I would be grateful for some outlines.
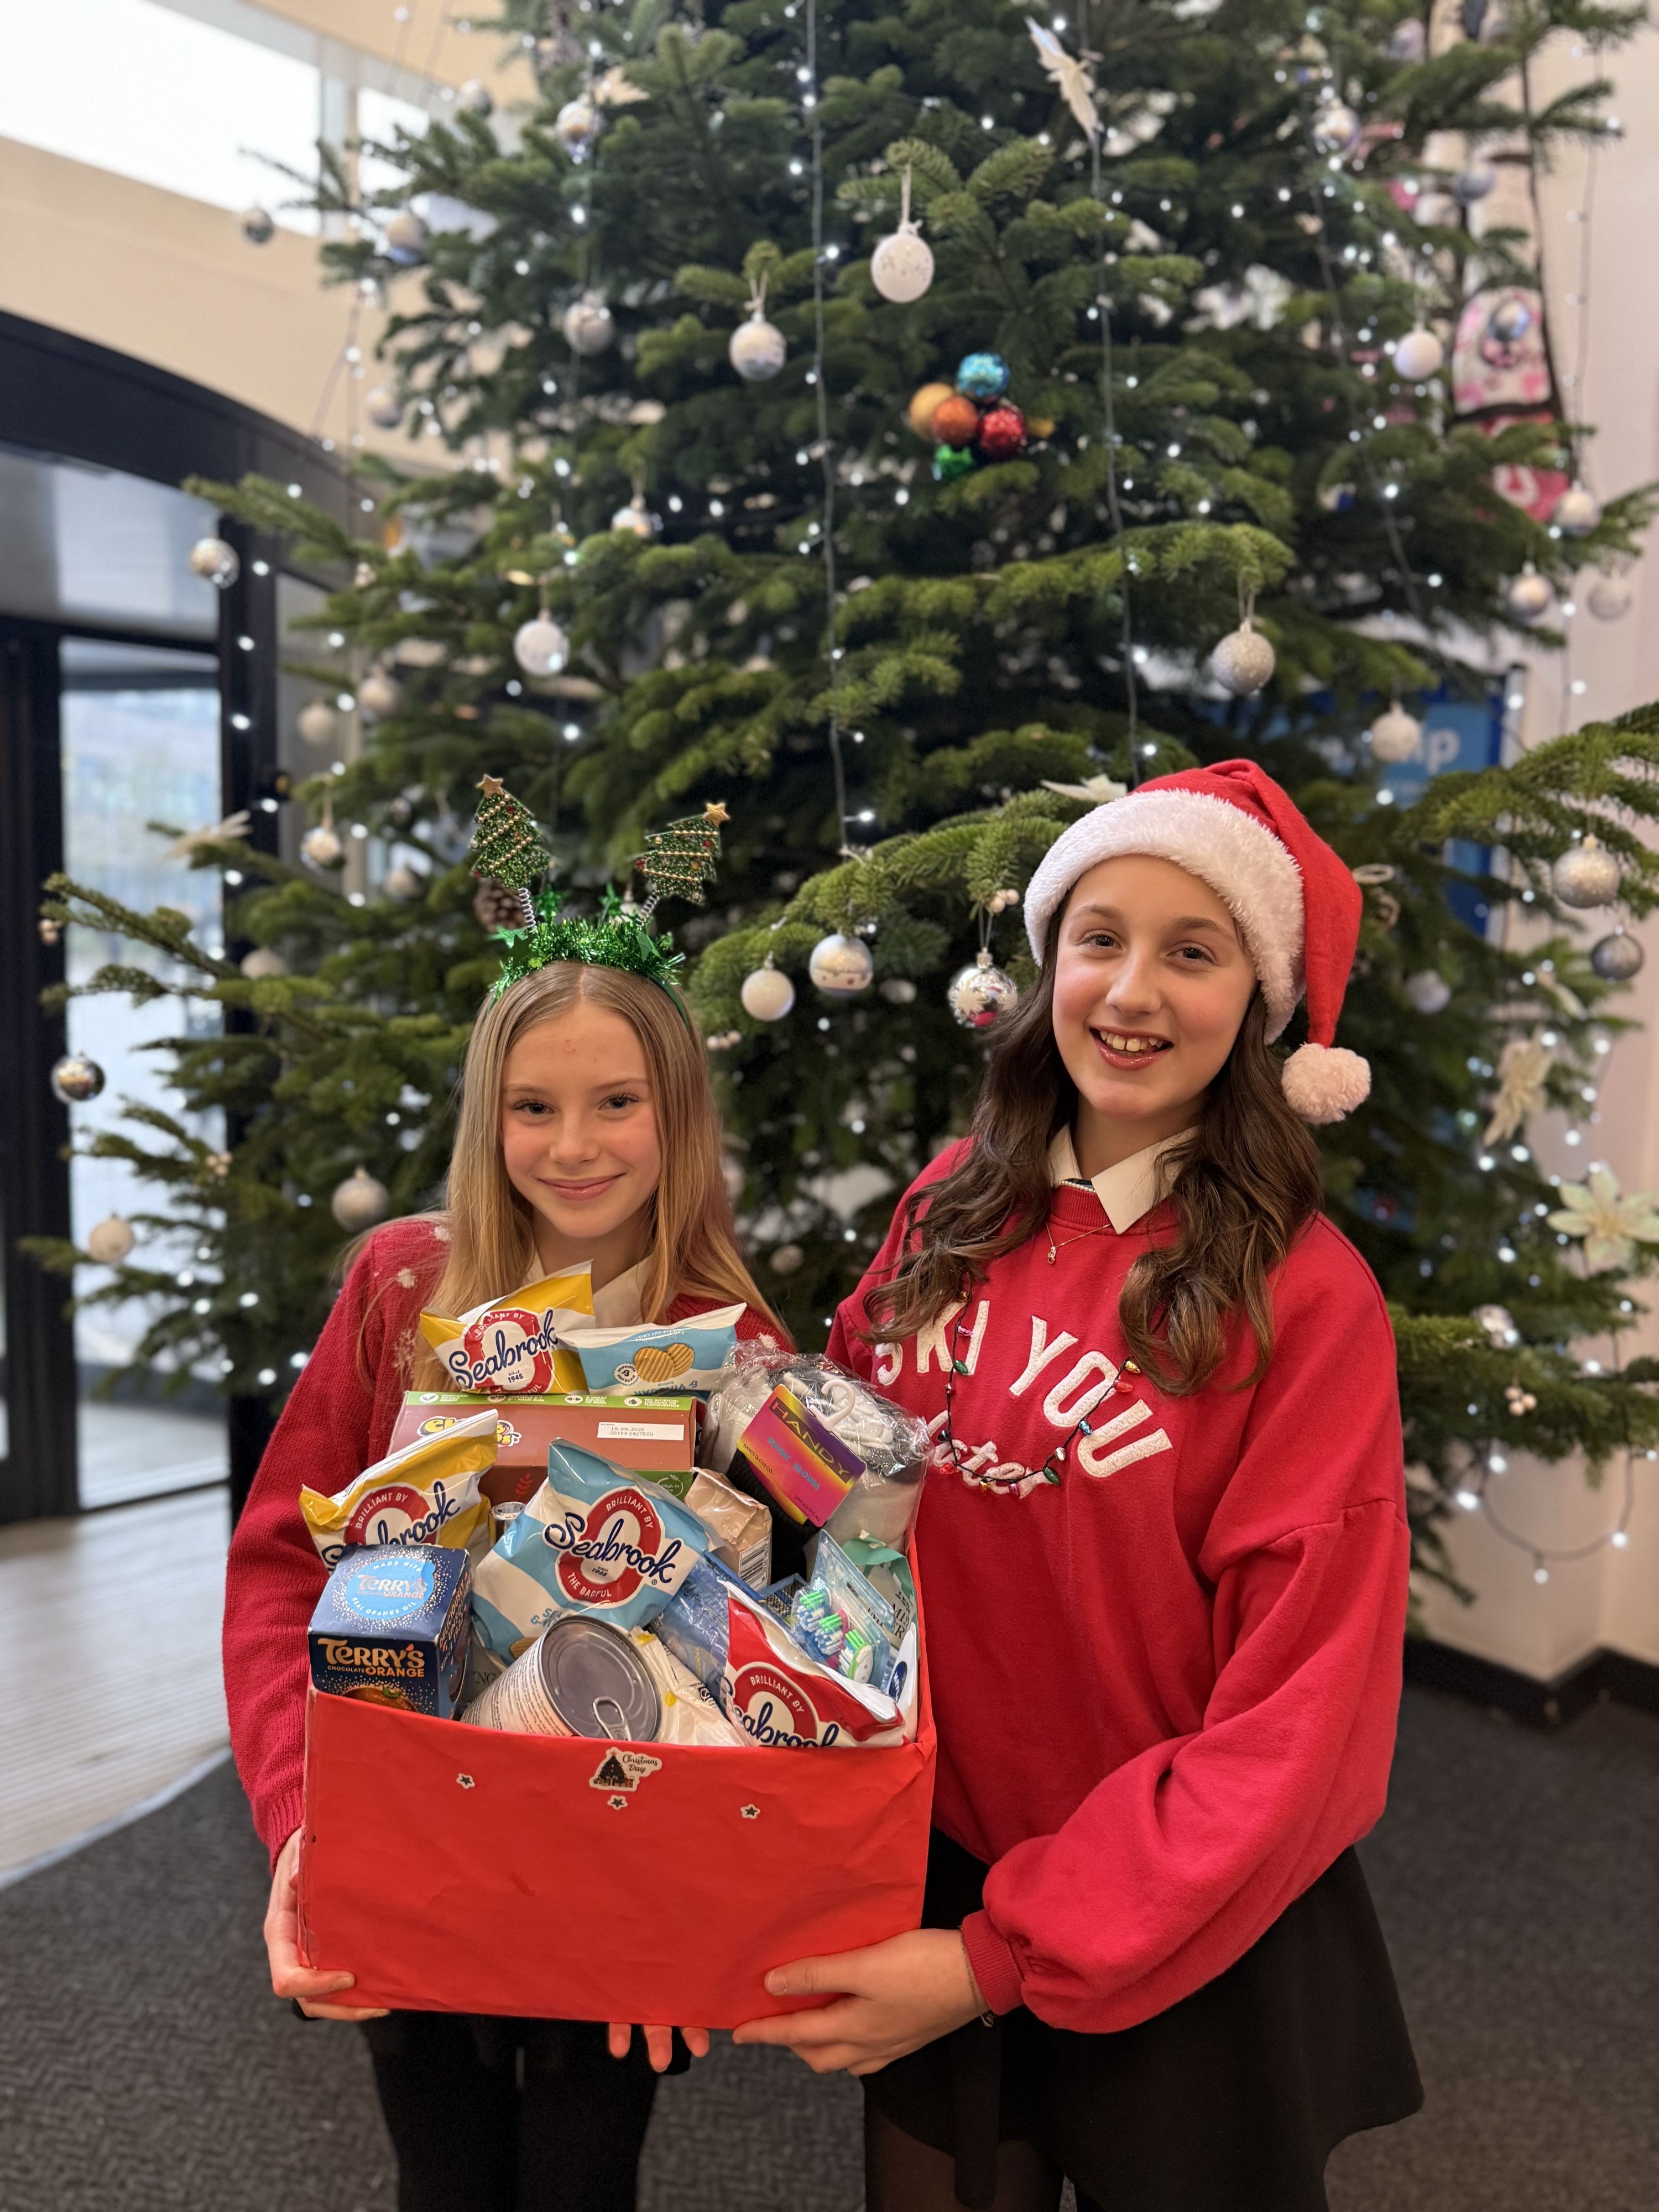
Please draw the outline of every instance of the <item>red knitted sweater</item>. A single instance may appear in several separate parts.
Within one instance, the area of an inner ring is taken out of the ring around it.
[[[390,1222],[374,1233],[354,1265],[270,1439],[231,1541],[227,1572],[223,1665],[233,1750],[258,1831],[273,1858],[302,1820],[305,1693],[310,1677],[305,1632],[327,1577],[298,1507],[301,1486],[332,1495],[385,1455],[401,1401],[419,1312],[442,1271],[444,1229],[427,1218]],[[709,1300],[682,1297],[662,1316],[671,1322],[710,1309]],[[738,1337],[755,1340],[768,1333],[763,1319],[750,1310],[738,1320]]]

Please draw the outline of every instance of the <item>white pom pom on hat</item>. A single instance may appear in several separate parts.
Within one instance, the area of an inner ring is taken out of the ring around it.
[[[1039,864],[1025,894],[1024,912],[1031,949],[1041,965],[1049,922],[1079,879],[1101,860],[1136,854],[1167,859],[1205,882],[1228,907],[1255,968],[1267,1011],[1268,1041],[1281,1034],[1305,992],[1310,1038],[1284,1064],[1286,1103],[1305,1120],[1321,1124],[1338,1121],[1369,1096],[1370,1071],[1362,1056],[1334,1045],[1334,1033],[1358,941],[1364,894],[1345,862],[1313,830],[1285,792],[1253,762],[1241,759],[1157,778],[1090,812],[1066,829]]]

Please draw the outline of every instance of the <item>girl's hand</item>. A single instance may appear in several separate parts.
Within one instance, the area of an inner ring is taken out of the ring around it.
[[[672,2057],[672,2027],[647,2025],[642,2030],[651,2065],[659,2074],[666,2069]],[[608,2045],[611,2055],[618,2059],[627,2057],[633,2031],[630,2024],[612,2022],[608,2027]],[[709,2032],[703,2027],[683,2027],[680,2032],[693,2057],[707,2057],[710,2047]]]
[[[867,1948],[830,1957],[799,1960],[766,1975],[766,1990],[774,1996],[839,1993],[826,2007],[750,2021],[733,2030],[735,2044],[767,2043],[788,2046],[816,2072],[845,2070],[854,2075],[868,2075],[982,2014],[987,2008],[975,1982],[961,1935],[954,1930],[920,1929]]]
[[[308,2017],[359,2021],[385,2015],[385,2008],[352,2008],[323,2002],[355,1984],[355,1977],[349,1972],[317,1971],[302,1966],[297,1950],[297,1876],[301,1832],[295,1831],[284,1844],[276,1861],[264,1929],[273,1990],[277,1997],[296,1999]]]

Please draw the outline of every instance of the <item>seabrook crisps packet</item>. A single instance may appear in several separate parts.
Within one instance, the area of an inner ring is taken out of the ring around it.
[[[736,1341],[736,1324],[746,1309],[741,1303],[670,1323],[637,1324],[605,1328],[577,1326],[561,1332],[561,1341],[580,1358],[587,1390],[595,1392],[707,1390],[714,1387]]]
[[[475,1394],[531,1393],[585,1389],[580,1360],[559,1352],[560,1340],[568,1330],[592,1323],[593,1312],[590,1262],[491,1299],[456,1319],[422,1312],[421,1331],[446,1368],[456,1390]]]
[[[324,1565],[331,1570],[353,1547],[421,1545],[475,1551],[489,1544],[489,1504],[480,1491],[481,1477],[493,1467],[496,1450],[496,1414],[490,1407],[434,1436],[416,1441],[376,1463],[332,1498],[302,1487],[300,1501],[303,1517]]]

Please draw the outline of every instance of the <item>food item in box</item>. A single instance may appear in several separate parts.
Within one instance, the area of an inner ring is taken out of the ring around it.
[[[493,1397],[497,1417],[497,1461],[483,1487],[495,1501],[514,1497],[527,1500],[546,1477],[548,1446],[555,1440],[568,1441],[645,1474],[683,1494],[696,1462],[702,1400],[687,1394],[593,1394],[574,1391]],[[435,1434],[482,1408],[478,1398],[459,1393],[406,1392],[391,1436],[394,1449],[422,1435]]]
[[[450,1426],[443,1434],[418,1440],[374,1464],[332,1498],[303,1487],[300,1494],[301,1514],[324,1564],[332,1569],[353,1547],[410,1544],[478,1551],[489,1548],[490,1507],[481,1493],[482,1477],[494,1466],[496,1423],[489,1410]]]
[[[423,1312],[419,1322],[422,1334],[437,1354],[458,1390],[477,1394],[534,1393],[582,1387],[579,1364],[567,1359],[562,1367],[556,1357],[558,1343],[567,1329],[591,1322],[593,1311],[590,1262],[493,1298],[454,1319]]]
[[[452,1717],[459,1705],[467,1657],[471,1570],[465,1552],[423,1545],[393,1545],[352,1551],[334,1568],[307,1629],[313,1682],[319,1692],[364,1699],[440,1717]]]
[[[753,1595],[711,1562],[697,1565],[658,1620],[657,1634],[676,1658],[717,1695],[726,1713],[758,1745],[787,1747],[881,1747],[906,1741],[907,1720],[898,1704],[869,1685],[848,1681],[812,1659]],[[915,1733],[914,1708],[908,1731]]]
[[[561,1331],[561,1343],[577,1353],[589,1391],[711,1389],[736,1345],[736,1324],[746,1309],[740,1304],[673,1322],[604,1328],[576,1325]]]
[[[592,1613],[620,1630],[644,1625],[658,1613],[708,1548],[708,1535],[696,1515],[656,1483],[578,1447],[556,1443],[550,1447],[548,1479],[477,1567],[474,1593],[474,1615],[484,1644],[501,1656],[515,1656],[526,1639],[567,1613]]]
[[[830,1528],[839,1540],[866,1539],[902,1552],[918,1507],[929,1446],[926,1423],[826,1359],[742,1345],[710,1401],[702,1457],[718,1471],[726,1472],[738,1452],[783,1510],[797,1520]]]
[[[757,1591],[768,1586],[771,1571],[771,1521],[766,1507],[706,1470],[697,1469],[684,1497],[709,1533],[709,1549],[738,1579]]]
[[[556,1621],[485,1689],[462,1717],[468,1723],[520,1733],[654,1741],[662,1721],[661,1696],[651,1670],[624,1634],[600,1621],[573,1614]]]
[[[652,1629],[629,1631],[630,1641],[656,1680],[662,1701],[662,1716],[657,1741],[681,1744],[698,1744],[729,1747],[753,1747],[753,1740],[725,1714],[715,1695],[677,1660]]]

